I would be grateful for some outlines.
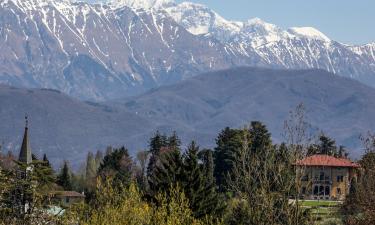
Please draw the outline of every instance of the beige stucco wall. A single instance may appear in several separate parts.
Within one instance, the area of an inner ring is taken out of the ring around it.
[[[344,200],[346,195],[349,193],[350,182],[352,178],[356,176],[355,170],[351,168],[337,167],[306,167],[304,168],[300,167],[298,171],[301,175],[301,177],[308,175],[308,181],[301,181],[301,189],[300,193],[302,196],[302,188],[305,187],[306,192],[303,198],[310,199],[314,199],[314,187],[317,186],[330,187],[330,194],[329,198],[331,199]],[[322,182],[320,179],[320,173],[324,171],[324,178]],[[337,177],[339,176],[343,176],[343,181],[338,183]],[[339,188],[341,190],[341,194],[337,193]]]

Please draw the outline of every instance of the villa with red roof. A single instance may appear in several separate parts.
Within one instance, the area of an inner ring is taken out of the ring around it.
[[[359,166],[360,165],[345,158],[338,158],[327,155],[313,155],[296,162],[296,165],[301,176],[301,183],[300,196],[304,199],[314,199],[337,200],[344,200],[349,193],[351,181],[352,179],[356,179]]]

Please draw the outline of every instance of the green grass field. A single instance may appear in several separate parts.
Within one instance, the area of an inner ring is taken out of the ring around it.
[[[341,225],[342,223],[342,216],[340,213],[340,208],[341,202],[334,201],[316,200],[308,200],[306,201],[302,201],[300,202],[303,207],[311,209],[312,216],[317,225],[329,225],[334,224]]]

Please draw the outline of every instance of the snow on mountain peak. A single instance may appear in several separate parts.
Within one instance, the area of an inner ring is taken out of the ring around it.
[[[248,33],[252,33],[256,32],[262,35],[268,34],[271,33],[280,33],[281,31],[281,29],[275,25],[264,21],[259,18],[252,18],[254,19],[250,19],[246,22],[244,24],[243,30]]]
[[[316,39],[326,41],[330,41],[330,39],[324,34],[318,30],[312,27],[293,27],[288,29],[288,32],[294,35],[299,37],[303,37],[312,39]]]
[[[194,3],[188,2],[182,2],[182,3],[174,5],[165,9],[170,16],[178,23],[181,25],[191,33],[195,35],[202,35],[210,33],[215,33],[215,36],[221,40],[228,39],[231,34],[234,33],[239,32],[242,26],[242,22],[237,22],[229,21],[225,19],[215,12],[206,6],[201,4]]]
[[[173,0],[109,0],[107,1],[112,7],[117,8],[125,6],[132,8],[139,9],[149,9],[154,8],[156,9],[168,6],[175,4]]]

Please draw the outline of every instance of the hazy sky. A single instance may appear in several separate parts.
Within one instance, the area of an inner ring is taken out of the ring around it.
[[[189,0],[193,2],[205,4],[226,18],[234,20],[239,20],[243,21],[253,17],[258,17],[268,22],[273,23],[281,27],[286,28],[294,26],[311,26],[320,30],[332,39],[345,43],[352,44],[362,44],[371,42],[375,42],[375,0]],[[177,0],[178,3],[183,1]]]

